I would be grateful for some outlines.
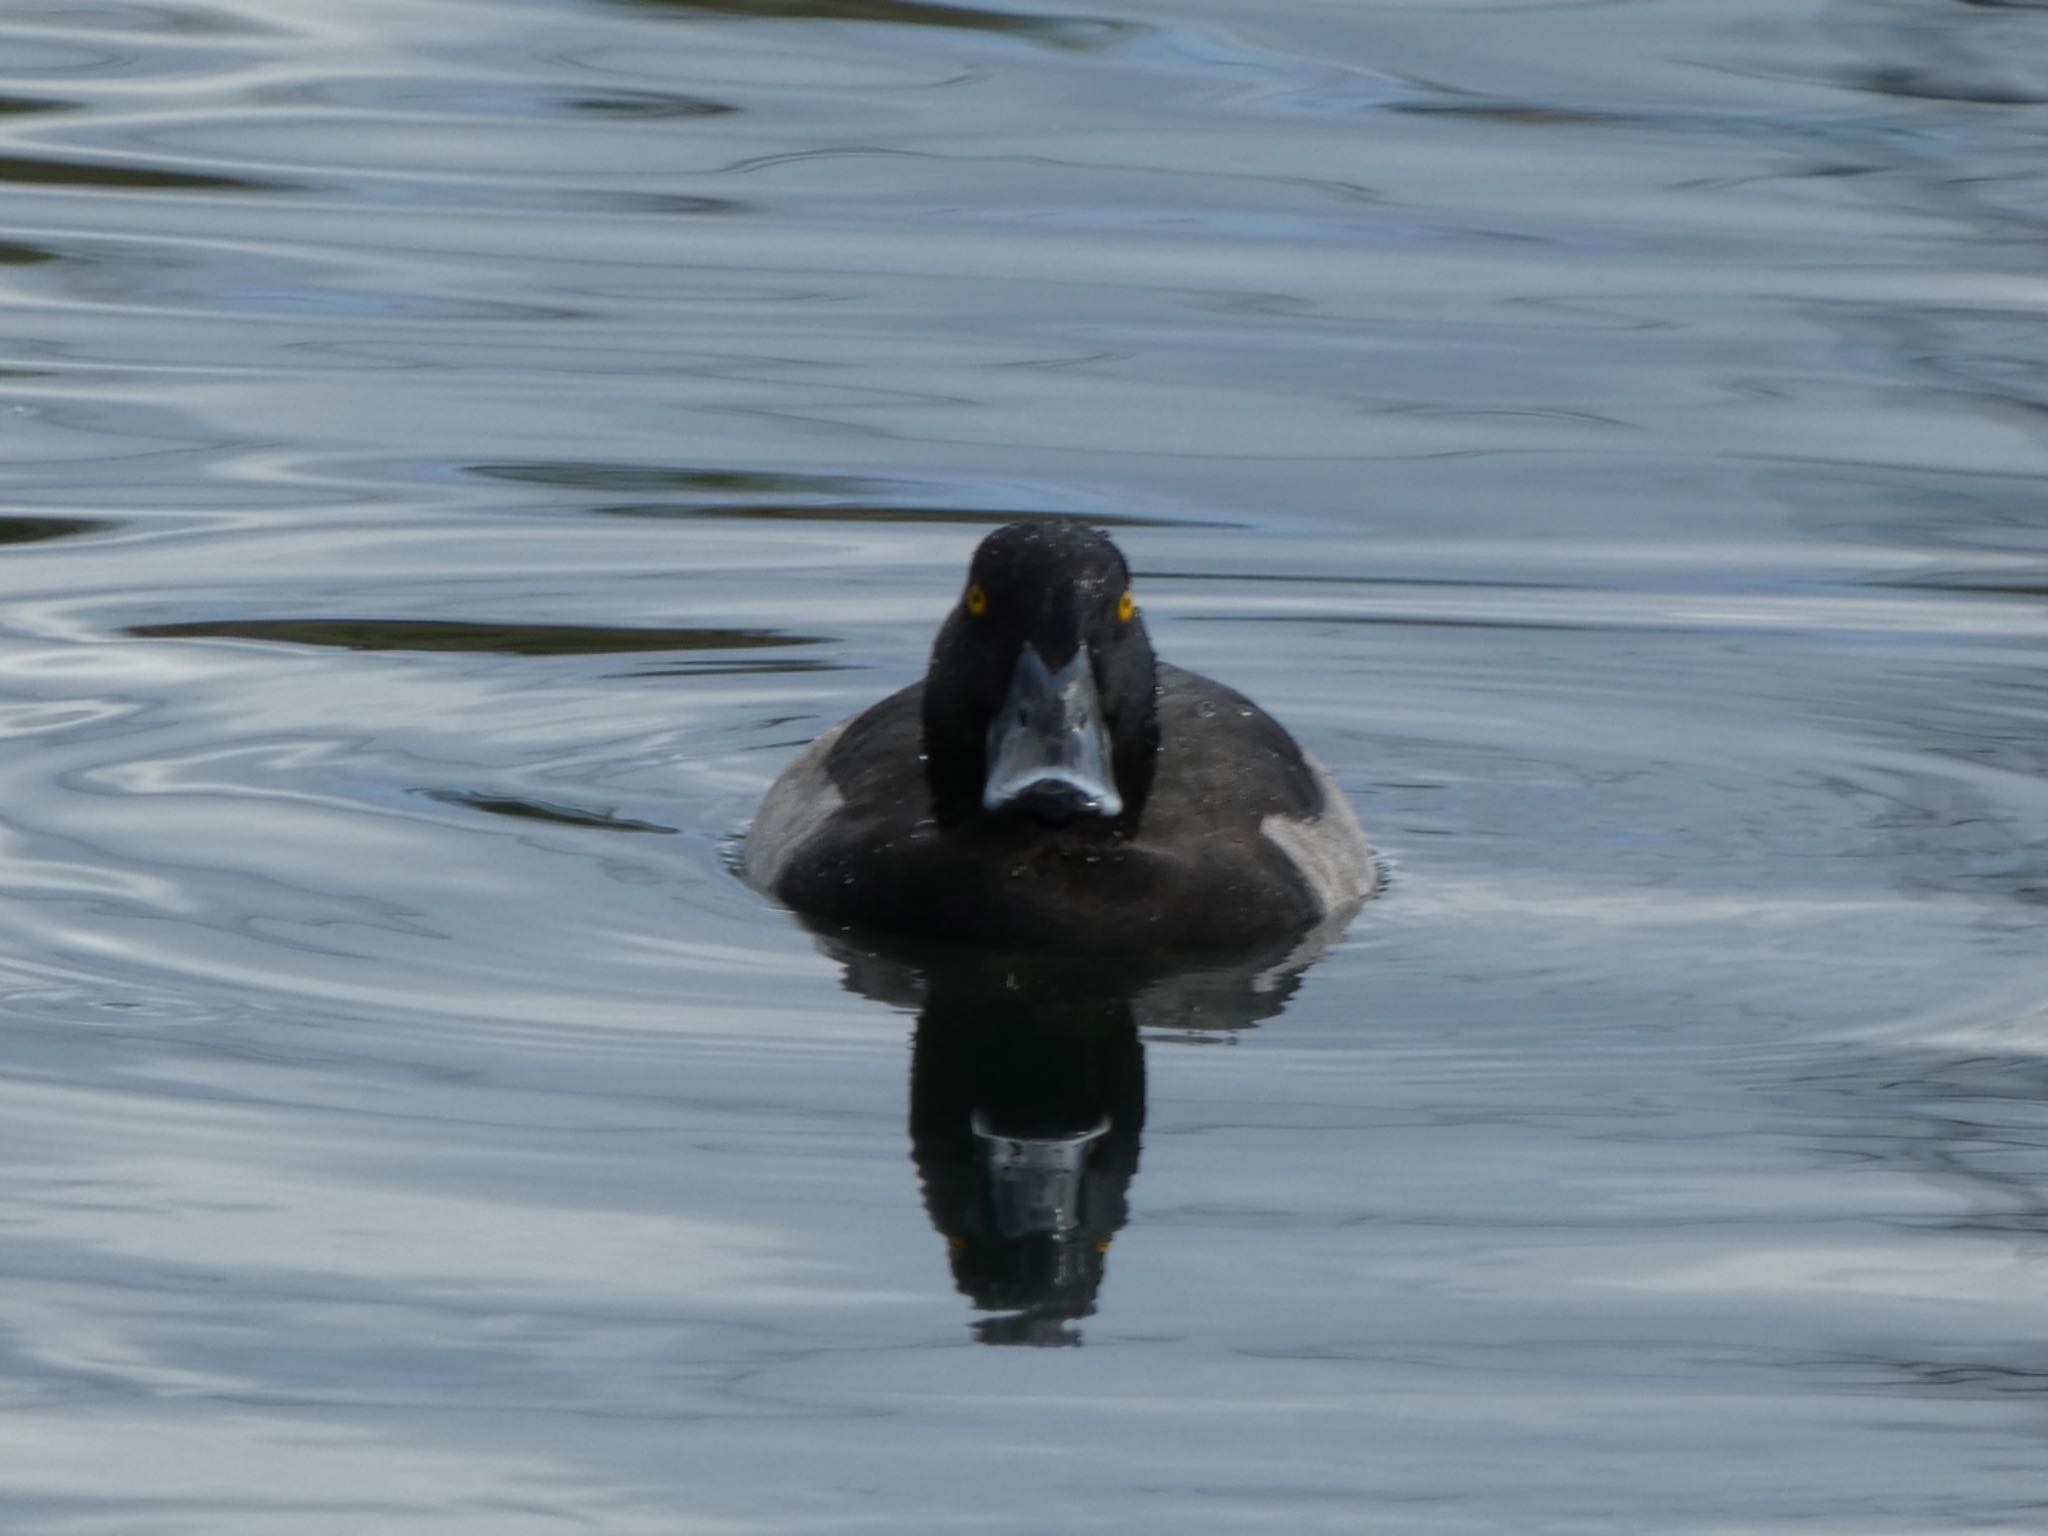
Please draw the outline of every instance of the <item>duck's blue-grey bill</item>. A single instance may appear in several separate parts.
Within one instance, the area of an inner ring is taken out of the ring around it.
[[[1124,808],[1113,777],[1113,754],[1093,677],[1090,655],[1084,642],[1057,672],[1049,668],[1035,648],[1027,644],[1018,657],[1004,705],[990,726],[987,741],[988,770],[983,799],[985,810],[1024,806],[1053,814],[1118,816]]]

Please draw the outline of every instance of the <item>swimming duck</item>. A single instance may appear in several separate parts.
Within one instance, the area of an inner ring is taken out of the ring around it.
[[[1104,955],[1243,951],[1342,922],[1371,891],[1376,877],[1365,839],[1343,791],[1276,721],[1234,689],[1155,659],[1124,556],[1106,535],[1076,522],[1012,523],[989,534],[974,554],[961,596],[939,630],[925,677],[819,736],[772,783],[744,845],[745,876],[816,925],[920,941]]]

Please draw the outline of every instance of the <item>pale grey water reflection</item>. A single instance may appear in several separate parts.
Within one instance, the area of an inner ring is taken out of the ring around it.
[[[2048,1250],[2048,512],[2044,514],[2048,11],[1950,0],[1621,0],[1607,5],[1204,0],[1079,5],[462,0],[24,2],[0,23],[0,1527],[34,1536],[514,1536],[845,1529],[1733,1533],[2037,1531],[2048,1516]],[[1393,870],[1388,895],[1253,1022],[1200,990],[1008,1004],[855,979],[730,875],[729,854],[761,789],[799,742],[911,677],[987,523],[1068,514],[1117,528],[1163,654],[1252,692],[1338,772]]]

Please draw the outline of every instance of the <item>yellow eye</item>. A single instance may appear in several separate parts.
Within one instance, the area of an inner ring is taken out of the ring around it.
[[[988,598],[984,589],[978,583],[969,586],[966,596],[966,606],[969,613],[976,617],[984,616],[988,609]]]
[[[1127,622],[1135,615],[1136,605],[1132,590],[1126,589],[1121,596],[1118,604],[1117,613],[1120,622]]]

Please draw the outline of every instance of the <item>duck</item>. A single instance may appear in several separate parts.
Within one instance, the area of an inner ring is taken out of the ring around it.
[[[1346,793],[1279,723],[1239,691],[1156,658],[1125,556],[1107,534],[1079,521],[1045,520],[1004,525],[984,537],[935,639],[924,677],[819,735],[773,780],[743,841],[743,876],[817,930],[928,944],[1089,956],[1235,955],[1343,925],[1376,887],[1375,861]]]

